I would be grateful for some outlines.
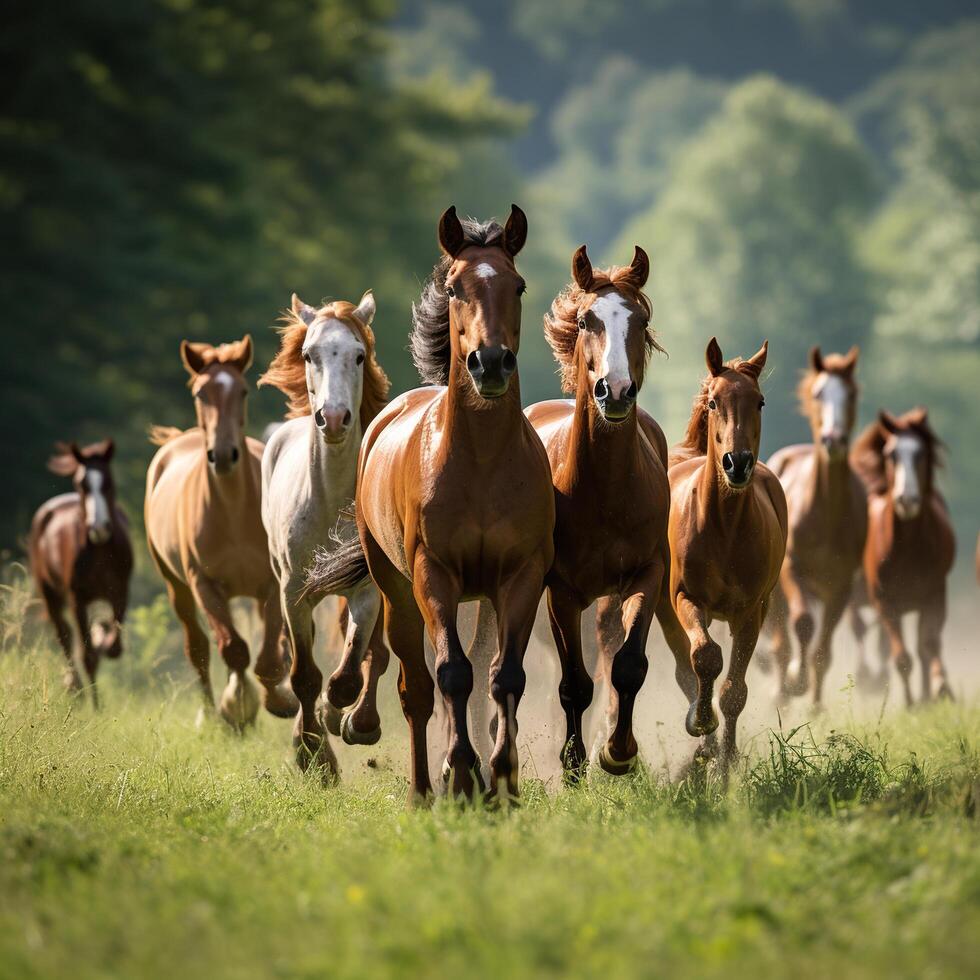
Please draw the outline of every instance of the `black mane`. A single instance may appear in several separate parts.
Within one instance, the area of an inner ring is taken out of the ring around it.
[[[420,298],[412,307],[412,328],[410,336],[410,352],[423,384],[444,385],[448,383],[451,354],[450,337],[449,300],[445,288],[446,277],[453,260],[444,254],[436,264],[422,291]],[[503,229],[497,221],[480,222],[471,218],[461,220],[466,245],[502,246]]]

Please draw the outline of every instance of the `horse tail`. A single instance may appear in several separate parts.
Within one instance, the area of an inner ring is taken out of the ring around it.
[[[369,576],[367,561],[358,534],[352,511],[348,509],[342,512],[330,536],[331,545],[317,549],[306,575],[306,592],[317,596],[336,595],[353,588]]]
[[[185,430],[172,426],[166,426],[153,424],[149,427],[148,434],[149,441],[154,445],[158,446],[162,446],[183,434]]]

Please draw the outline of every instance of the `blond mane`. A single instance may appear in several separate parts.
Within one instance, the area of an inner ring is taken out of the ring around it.
[[[312,414],[307,389],[305,363],[301,354],[308,328],[307,324],[294,312],[287,309],[280,318],[280,349],[258,381],[258,386],[271,385],[287,396],[287,418],[296,418]],[[390,385],[388,378],[376,359],[374,332],[356,316],[354,304],[344,301],[336,301],[320,307],[316,317],[329,317],[339,320],[353,330],[365,347],[364,379],[360,410],[362,432],[386,404]]]
[[[577,385],[578,367],[576,355],[579,332],[579,310],[584,299],[606,287],[614,286],[622,293],[639,304],[649,319],[652,314],[651,302],[645,293],[633,285],[628,278],[632,270],[630,266],[618,266],[603,270],[593,270],[592,288],[588,291],[584,290],[574,281],[568,284],[554,300],[549,312],[544,316],[544,333],[559,367],[561,386],[566,393],[574,393]],[[654,331],[648,326],[645,332],[645,355],[639,378],[635,379],[638,387],[642,386],[644,373],[650,354],[654,350],[665,352],[657,341]]]

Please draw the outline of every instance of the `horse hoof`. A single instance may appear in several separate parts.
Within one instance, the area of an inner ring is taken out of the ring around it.
[[[261,697],[265,710],[273,716],[286,719],[295,717],[300,707],[299,702],[286,681],[277,685],[263,686],[261,692]]]
[[[381,736],[381,728],[380,724],[373,730],[366,732],[358,731],[353,724],[353,712],[346,712],[341,719],[340,734],[343,741],[349,745],[372,745],[377,743]]]
[[[614,776],[618,776],[627,775],[637,767],[638,755],[626,760],[618,760],[613,757],[609,749],[608,744],[604,744],[600,749],[598,760],[602,769],[607,773]]]
[[[708,718],[703,717],[703,713],[699,711],[699,704],[695,702],[691,704],[687,714],[685,724],[688,734],[694,737],[701,737],[712,734],[718,727],[719,723],[717,715],[711,706]]]
[[[341,711],[329,701],[321,698],[318,707],[318,713],[321,719],[321,723],[328,733],[336,737],[341,737],[341,728],[343,716]]]
[[[806,673],[799,670],[794,670],[790,668],[783,683],[783,689],[788,696],[793,697],[798,697],[807,693],[808,683]]]
[[[228,683],[222,695],[219,707],[219,713],[223,720],[236,731],[241,732],[248,726],[254,723],[259,707],[259,699],[256,686],[246,673],[237,671],[231,673]]]
[[[571,738],[566,744],[560,754],[560,760],[563,770],[563,779],[566,785],[573,786],[580,785],[586,779],[588,764],[588,759],[584,750],[584,746],[577,745]]]
[[[482,794],[485,792],[486,788],[482,773],[482,764],[478,755],[475,762],[470,771],[470,774],[474,784],[475,790]],[[447,755],[444,759],[441,772],[442,781],[447,788],[452,785],[453,770]]]
[[[63,684],[67,692],[74,694],[79,693],[83,687],[80,677],[74,670],[65,670],[63,678]]]
[[[952,690],[948,683],[944,681],[937,691],[936,698],[939,700],[944,700],[953,703],[955,700]]]

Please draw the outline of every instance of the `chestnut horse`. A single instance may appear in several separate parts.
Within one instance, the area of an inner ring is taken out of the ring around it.
[[[264,620],[264,639],[255,667],[266,709],[278,717],[293,717],[298,705],[285,680],[282,621],[277,584],[270,565],[266,534],[260,516],[262,442],[245,437],[246,373],[252,361],[252,343],[249,337],[217,347],[204,343],[181,342],[180,352],[195,403],[198,426],[187,431],[155,427],[150,438],[160,447],[148,467],[144,514],[149,552],[165,582],[173,609],[184,627],[186,655],[197,672],[206,708],[213,708],[208,639],[198,620],[197,609],[203,610],[230,675],[218,708],[223,719],[238,730],[254,720],[258,707],[254,685],[246,673],[250,658],[248,646],[233,624],[229,600],[241,596],[257,600]]]
[[[868,599],[877,612],[889,642],[891,659],[901,678],[907,705],[914,703],[911,686],[912,661],[903,638],[901,618],[905,613],[918,613],[918,651],[922,680],[922,700],[953,697],[941,657],[941,635],[947,612],[947,579],[955,559],[955,537],[945,503],[935,486],[935,471],[940,461],[941,443],[928,422],[926,409],[919,408],[897,417],[885,412],[861,434],[852,451],[852,462],[868,490],[868,532],[862,563]]]
[[[789,517],[789,537],[779,583],[774,591],[769,619],[774,635],[772,655],[777,665],[780,694],[803,694],[809,686],[815,708],[821,705],[823,681],[830,664],[832,636],[852,595],[855,577],[859,573],[867,531],[867,499],[863,483],[848,462],[848,447],[856,416],[858,389],[854,377],[859,351],[855,346],[845,355],[822,355],[818,346],[810,349],[809,366],[801,381],[798,390],[802,412],[811,424],[813,443],[782,448],[769,459],[768,467],[779,478],[785,492]],[[822,603],[820,630],[816,631],[811,605],[814,597]],[[791,625],[799,646],[798,659],[791,665]],[[817,639],[810,659],[810,645],[816,633]]]
[[[336,760],[326,738],[325,728],[351,744],[373,744],[381,735],[376,702],[377,681],[388,665],[389,655],[380,632],[378,590],[369,579],[342,593],[347,601],[342,626],[346,634],[343,656],[326,689],[334,711],[318,711],[323,677],[313,658],[314,610],[323,596],[306,589],[306,574],[317,548],[331,548],[331,534],[341,513],[354,497],[358,453],[363,432],[385,403],[390,383],[375,358],[375,343],[371,325],[376,310],[373,295],[368,290],[357,306],[340,300],[314,310],[293,294],[291,311],[285,315],[279,351],[258,384],[275,386],[289,398],[288,420],[272,434],[262,461],[262,519],[269,536],[269,548],[292,648],[292,689],[300,701],[294,736],[299,767],[319,769],[328,779],[337,773]],[[339,710],[359,699],[359,703],[340,720]]]
[[[423,630],[425,626],[435,649],[436,678],[449,714],[449,746],[442,774],[453,793],[470,796],[481,782],[480,763],[467,730],[467,703],[473,687],[473,670],[456,630],[459,603],[486,596],[496,612],[499,650],[490,668],[490,690],[496,706],[496,740],[490,761],[491,799],[506,800],[518,794],[517,709],[526,683],[523,662],[545,576],[552,563],[555,504],[548,459],[537,435],[522,412],[518,374],[521,298],[526,285],[513,264],[526,239],[527,225],[523,212],[513,205],[507,224],[461,222],[452,207],[441,216],[438,239],[444,253],[413,310],[412,355],[424,381],[432,385],[400,396],[381,412],[365,434],[359,464],[355,507],[360,542],[330,555],[312,571],[311,583],[330,592],[370,574],[382,592],[389,643],[401,662],[399,690],[411,737],[411,800],[425,799],[431,791],[425,732],[433,709],[433,681],[425,661]]]
[[[629,771],[639,751],[632,730],[633,705],[647,672],[646,641],[655,611],[664,593],[669,562],[667,531],[670,493],[667,478],[667,442],[659,425],[635,404],[651,350],[659,348],[649,327],[651,306],[642,289],[650,272],[647,254],[637,246],[630,266],[594,271],[583,244],[572,258],[573,282],[555,299],[545,320],[545,333],[561,369],[562,388],[576,399],[546,401],[529,407],[526,414],[545,445],[551,467],[556,499],[555,561],[546,579],[549,614],[562,672],[558,695],[566,717],[566,737],[561,756],[566,776],[575,782],[583,773],[587,759],[581,718],[593,699],[593,683],[582,658],[581,615],[595,600],[609,596],[621,618],[624,638],[612,649],[610,671],[615,724],[598,757],[602,768],[615,775]]]
[[[122,653],[121,629],[125,614],[133,562],[127,519],[117,503],[111,465],[115,444],[109,439],[81,448],[74,443],[56,445],[57,452],[47,463],[52,473],[73,479],[74,491],[54,497],[39,508],[32,521],[28,545],[31,572],[66,659],[65,684],[70,691],[80,690],[81,683],[74,659],[72,633],[65,616],[65,606],[70,603],[82,646],[82,661],[91,686],[92,703],[98,708],[96,677],[101,654],[117,659]],[[91,623],[92,607],[96,603],[108,603],[112,618],[108,627]]]
[[[736,725],[747,699],[745,676],[784,557],[787,535],[787,504],[779,480],[758,459],[764,401],[758,380],[767,358],[768,342],[750,359],[725,362],[716,338],[712,338],[705,353],[709,372],[696,395],[684,442],[672,450],[668,474],[671,488],[669,535],[671,558],[669,608],[664,607],[660,625],[675,657],[677,681],[690,702],[685,726],[690,735],[704,738],[697,757],[713,755],[718,721],[712,705],[713,686],[723,667],[722,649],[707,632],[713,618],[728,621],[733,639],[729,670],[721,690],[720,705],[725,721],[719,764],[724,774],[736,755]]]

